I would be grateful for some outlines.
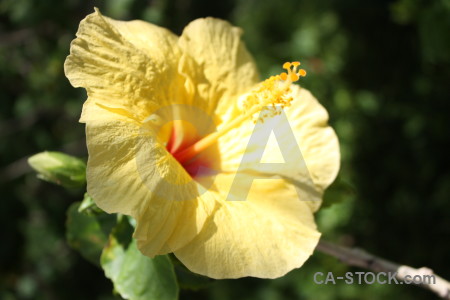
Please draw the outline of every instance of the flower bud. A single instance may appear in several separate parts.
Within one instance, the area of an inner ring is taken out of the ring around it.
[[[50,182],[69,188],[74,188],[82,186],[86,183],[86,164],[81,159],[59,152],[49,152],[45,151],[31,156],[28,160],[29,165],[38,173],[38,178]]]

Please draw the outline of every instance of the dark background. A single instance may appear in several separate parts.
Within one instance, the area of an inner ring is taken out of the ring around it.
[[[84,260],[65,243],[65,211],[71,203],[82,198],[83,190],[68,190],[37,180],[26,163],[27,156],[46,150],[59,150],[85,158],[84,126],[77,122],[85,96],[84,90],[72,88],[63,73],[63,63],[80,21],[97,6],[105,15],[122,20],[143,19],[169,28],[179,35],[188,22],[198,17],[213,16],[226,19],[245,30],[244,38],[261,71],[262,78],[279,73],[281,64],[286,61],[301,60],[309,75],[300,83],[311,90],[329,111],[332,123],[341,141],[342,167],[339,178],[327,194],[325,206],[316,216],[323,238],[350,246],[358,246],[391,260],[416,267],[428,266],[444,277],[450,279],[450,169],[449,156],[450,100],[450,1],[401,0],[393,1],[368,0],[322,1],[223,0],[216,2],[204,0],[158,0],[58,1],[2,0],[0,6],[0,209],[0,299],[113,299],[112,286],[101,270]],[[332,285],[315,285],[312,278],[315,272],[333,272],[338,275],[362,270],[348,267],[327,256],[317,253],[302,267],[277,280],[246,279],[217,281],[203,291],[181,291],[181,299],[428,299],[435,297],[431,293],[414,286],[396,285],[346,285],[342,282]]]

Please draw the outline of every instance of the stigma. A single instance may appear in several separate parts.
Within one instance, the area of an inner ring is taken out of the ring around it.
[[[264,119],[280,114],[283,108],[289,106],[293,100],[292,96],[289,95],[291,84],[297,81],[302,77],[306,76],[306,71],[303,69],[297,70],[300,65],[300,62],[297,61],[293,62],[287,62],[283,64],[283,68],[287,71],[275,76],[272,76],[263,82],[247,95],[243,105],[245,114],[252,113],[253,122],[264,122]],[[258,117],[254,118],[256,114]]]

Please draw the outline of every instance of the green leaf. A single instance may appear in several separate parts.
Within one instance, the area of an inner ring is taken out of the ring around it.
[[[38,178],[53,183],[69,188],[74,188],[83,186],[86,182],[86,164],[81,159],[59,152],[49,152],[45,151],[34,155],[27,160],[29,164],[38,174]]]
[[[116,221],[116,216],[103,213],[95,215],[89,215],[79,212],[80,202],[76,202],[69,207],[68,212],[68,217],[66,225],[67,229],[66,236],[68,242],[71,247],[80,252],[82,256],[94,264],[100,266],[100,258],[102,251],[108,240],[108,236]]]
[[[101,264],[105,272],[106,277],[110,278],[114,285],[115,290],[125,299],[137,300],[141,299],[150,300],[174,300],[178,298],[178,287],[173,266],[168,256],[157,256],[154,258],[147,257],[141,254],[136,245],[136,241],[133,239],[128,243],[122,241],[116,236],[117,232],[111,234],[108,245],[104,250],[101,257]]]

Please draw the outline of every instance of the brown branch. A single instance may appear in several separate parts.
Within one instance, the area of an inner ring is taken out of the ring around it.
[[[376,272],[396,273],[398,279],[403,281],[408,278],[410,279],[417,275],[421,276],[421,277],[425,275],[434,276],[435,280],[434,282],[417,284],[419,286],[431,290],[443,299],[450,299],[450,282],[436,275],[431,269],[424,267],[417,269],[407,266],[394,263],[373,255],[361,249],[353,248],[349,248],[321,240],[316,249],[321,252],[334,257],[346,264],[352,266],[356,266]]]

